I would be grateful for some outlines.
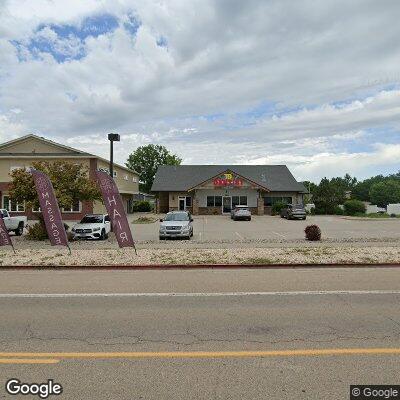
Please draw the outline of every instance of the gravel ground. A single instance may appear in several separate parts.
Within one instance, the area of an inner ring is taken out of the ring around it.
[[[194,264],[227,263],[240,264],[247,263],[262,264],[283,263],[374,263],[381,262],[396,263],[400,262],[400,246],[377,247],[369,246],[367,248],[350,246],[344,247],[325,246],[313,247],[296,246],[281,248],[260,248],[220,249],[216,248],[192,249],[161,249],[139,248],[136,256],[133,249],[96,249],[74,248],[71,256],[65,248],[48,248],[18,249],[16,255],[9,249],[0,249],[0,265],[6,266],[27,265],[47,266],[52,265],[56,266],[134,265],[161,264]]]

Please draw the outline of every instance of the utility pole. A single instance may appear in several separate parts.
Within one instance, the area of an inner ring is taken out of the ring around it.
[[[113,145],[114,141],[120,141],[120,135],[118,134],[117,134],[112,133],[108,134],[108,139],[110,142],[110,155],[109,172],[112,179],[114,179],[114,158]],[[110,225],[110,229],[111,233],[113,231],[113,227],[111,223]]]

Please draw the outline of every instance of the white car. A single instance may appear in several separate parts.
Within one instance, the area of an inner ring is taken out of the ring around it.
[[[0,209],[0,214],[2,215],[7,231],[14,231],[15,235],[20,236],[23,234],[23,231],[27,224],[27,217],[25,216],[10,216],[8,211],[5,209]]]
[[[79,223],[73,226],[72,231],[74,235],[74,239],[95,239],[104,240],[108,238],[108,235],[111,229],[110,220],[109,216],[106,214],[86,214]]]

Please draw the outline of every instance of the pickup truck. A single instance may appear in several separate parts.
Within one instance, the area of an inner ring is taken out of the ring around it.
[[[27,217],[25,216],[10,216],[8,211],[5,209],[0,209],[0,214],[2,215],[7,231],[14,231],[16,236],[21,236],[23,233],[23,231],[27,224]]]

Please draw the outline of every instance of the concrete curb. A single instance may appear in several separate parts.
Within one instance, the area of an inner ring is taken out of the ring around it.
[[[173,264],[171,265],[165,264],[124,265],[109,265],[87,266],[74,265],[72,266],[57,266],[23,265],[19,266],[9,265],[4,265],[0,266],[0,271],[15,270],[101,270],[179,270],[212,269],[298,269],[311,268],[309,269],[328,268],[400,268],[400,263],[373,263],[369,264],[363,263],[343,263],[337,264],[333,263],[319,264],[302,264],[297,264]]]

